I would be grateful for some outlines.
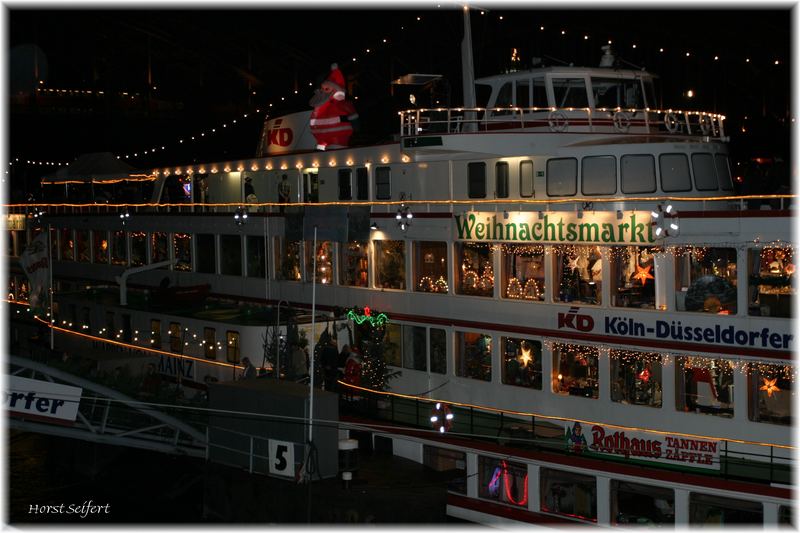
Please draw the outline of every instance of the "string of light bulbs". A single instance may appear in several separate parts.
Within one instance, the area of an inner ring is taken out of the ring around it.
[[[239,120],[261,115],[262,107],[267,111],[278,102],[285,102],[287,98],[299,94],[299,89],[290,89],[282,96],[277,97],[265,105],[255,108],[255,116],[252,112],[244,113],[237,118],[220,124],[202,129],[193,135],[189,134],[180,137],[175,141],[160,143],[152,147],[129,150],[124,153],[117,155],[117,159],[124,160],[140,159],[176,147],[203,140],[239,123]],[[675,53],[680,57],[688,59],[707,59],[714,62],[719,62],[729,58],[717,52],[685,50],[677,47],[673,49],[637,39],[630,43],[626,43],[610,38],[603,38],[602,43],[617,46],[619,51],[628,49],[663,54]],[[554,35],[558,38],[569,38],[575,35],[578,40],[586,43],[600,39],[590,33],[576,29],[539,24],[534,26],[539,33],[547,37],[546,42],[557,42],[550,35]],[[343,55],[350,58],[350,63],[356,63],[367,55],[389,46],[398,38],[386,36],[371,45],[365,47],[353,54]],[[749,54],[742,57],[737,57],[735,61],[753,66],[759,65],[777,67],[785,66],[786,62],[783,58],[772,55],[766,59]],[[104,91],[93,91],[89,89],[60,89],[39,87],[36,92],[63,95],[105,95]],[[399,24],[399,31],[403,32],[427,21],[424,11],[422,15],[412,15],[413,19],[408,23]],[[507,17],[501,12],[493,12],[472,8],[480,17],[491,16],[497,24],[503,24]],[[512,48],[511,63],[522,64],[517,48]],[[61,166],[60,162],[36,160],[33,164],[44,166]],[[121,91],[115,94],[135,98],[138,94]],[[690,90],[685,94],[690,97],[694,97],[694,91]],[[313,81],[307,81],[307,87],[314,87]],[[437,3],[436,8],[441,9],[442,5]],[[358,101],[358,95],[354,95],[353,99]],[[517,18],[519,13],[514,13]]]

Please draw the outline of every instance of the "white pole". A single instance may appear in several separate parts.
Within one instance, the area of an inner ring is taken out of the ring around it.
[[[53,274],[52,251],[52,241],[51,224],[48,224],[47,230],[48,232],[48,248],[47,253],[48,257],[49,277],[49,282],[50,310],[50,347],[51,351],[54,350],[54,330],[53,326],[54,322],[53,297],[54,288],[53,285]]]
[[[313,439],[312,433],[313,427],[313,410],[314,388],[314,347],[315,323],[315,310],[316,302],[315,298],[316,276],[316,257],[317,235],[317,226],[314,226],[314,232],[313,247],[312,251],[313,255],[312,284],[312,320],[311,343],[312,341],[310,360],[310,381],[309,404],[309,431],[308,440],[310,444]]]

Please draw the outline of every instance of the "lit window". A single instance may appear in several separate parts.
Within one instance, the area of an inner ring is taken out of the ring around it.
[[[564,395],[580,396],[597,400],[599,387],[598,378],[598,349],[590,346],[566,344],[553,344],[553,369],[552,384],[554,393]]]
[[[680,311],[692,311],[721,314],[737,314],[737,269],[736,250],[732,248],[715,248],[695,247],[683,251],[675,256],[676,266],[676,308]]]
[[[733,368],[729,360],[696,357],[676,357],[676,406],[679,411],[694,412],[732,418],[734,413],[733,378]]]

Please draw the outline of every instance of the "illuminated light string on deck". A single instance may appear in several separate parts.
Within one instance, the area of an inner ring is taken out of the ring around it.
[[[291,206],[302,207],[327,206],[400,206],[404,204],[415,205],[450,205],[457,206],[492,205],[549,205],[574,204],[581,201],[573,198],[555,198],[543,199],[521,198],[510,201],[506,199],[478,199],[412,200],[335,201],[321,202],[293,202]],[[597,204],[627,202],[694,201],[726,201],[730,200],[741,201],[764,199],[796,199],[798,195],[788,194],[774,195],[730,196],[689,198],[685,197],[656,197],[592,198],[592,202]],[[143,207],[220,207],[235,208],[241,206],[241,202],[207,203],[158,203],[148,202],[146,203],[116,203],[102,204],[103,208],[115,207],[119,208],[126,207],[132,208]],[[78,203],[22,203],[20,204],[3,204],[6,208],[29,207],[37,206],[46,207],[98,207],[94,204]],[[260,202],[247,205],[254,207],[285,207],[286,204],[275,202]],[[761,243],[761,238],[756,238],[754,242]],[[773,244],[781,242],[778,240],[769,242]]]
[[[610,428],[616,429],[636,431],[655,434],[709,440],[719,440],[733,443],[772,447],[783,449],[794,450],[795,446],[723,437],[657,430],[653,429],[619,425],[596,421],[563,417],[539,413],[506,409],[500,409],[482,405],[431,398],[418,395],[413,395],[376,390],[361,386],[352,384],[339,380],[338,384],[344,387],[374,394],[421,401],[429,403],[444,402],[451,406],[484,410],[483,411],[544,419],[570,423],[579,422],[586,425],[599,425]]]
[[[187,359],[206,364],[231,368],[242,368],[241,366],[233,363],[211,360],[185,354],[180,354],[157,349],[98,336],[68,329],[57,325],[42,318],[34,315],[34,319],[42,323],[55,330],[66,334],[79,336],[91,340],[104,343],[143,351],[154,354],[166,356],[176,359],[185,360]],[[121,338],[122,330],[114,335],[117,338]],[[189,346],[189,341],[183,341],[184,346]],[[86,329],[89,327],[82,324],[81,329]],[[214,349],[217,350],[220,343],[218,342]],[[107,328],[103,328],[100,333],[105,332]],[[153,338],[149,342],[154,343]],[[203,340],[201,346],[206,343]]]

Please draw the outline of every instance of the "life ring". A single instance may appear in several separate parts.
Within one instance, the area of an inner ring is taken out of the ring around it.
[[[563,132],[567,130],[569,124],[568,119],[566,115],[563,111],[551,111],[548,116],[548,121],[549,127],[552,132]]]
[[[616,131],[623,133],[627,133],[629,129],[631,124],[631,118],[627,113],[619,111],[613,115],[613,124]]]
[[[703,134],[704,135],[708,135],[711,130],[712,130],[713,126],[712,121],[710,116],[706,115],[701,115],[699,121],[699,126]]]
[[[674,133],[678,130],[679,126],[679,122],[675,115],[671,111],[665,115],[664,124],[666,128],[670,133]]]
[[[440,402],[437,402],[432,409],[430,419],[433,429],[440,433],[444,433],[450,430],[452,427],[454,416],[448,405]]]

